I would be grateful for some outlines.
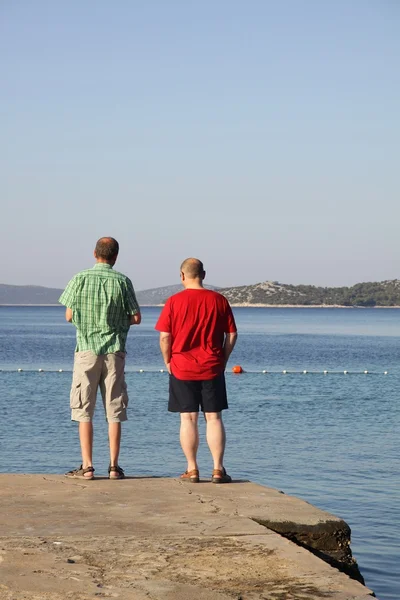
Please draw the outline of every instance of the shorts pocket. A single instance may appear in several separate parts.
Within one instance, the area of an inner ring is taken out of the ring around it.
[[[81,387],[81,383],[77,383],[79,384],[75,385],[71,388],[70,397],[70,408],[73,409],[78,409],[82,408]]]
[[[125,382],[122,382],[117,393],[114,397],[111,397],[109,406],[112,412],[116,415],[123,411],[127,409],[129,400],[127,390],[127,386]]]
[[[122,383],[121,398],[121,403],[123,408],[126,409],[128,405],[129,400],[128,396],[127,387],[127,385],[125,381]]]

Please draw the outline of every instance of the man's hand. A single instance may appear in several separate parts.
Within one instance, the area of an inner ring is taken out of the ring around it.
[[[139,325],[141,322],[141,314],[140,312],[133,315],[131,315],[130,318],[130,325]]]
[[[237,340],[237,332],[233,333],[226,333],[225,335],[224,348],[225,369],[226,368],[231,352],[232,352]]]
[[[171,345],[172,347],[171,338],[171,334],[167,332],[160,332],[160,347],[164,362],[170,375],[171,373],[171,369],[170,365],[171,357]]]

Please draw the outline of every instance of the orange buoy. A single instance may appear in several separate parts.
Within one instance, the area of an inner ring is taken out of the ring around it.
[[[232,367],[232,372],[236,374],[244,373],[243,372],[243,370],[241,366],[240,365],[236,365]]]

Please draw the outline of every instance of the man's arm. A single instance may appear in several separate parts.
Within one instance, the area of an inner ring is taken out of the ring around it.
[[[225,336],[224,344],[223,349],[224,351],[225,367],[227,363],[236,343],[238,335],[237,332],[233,332],[235,333],[226,333]]]
[[[67,322],[72,322],[73,312],[72,308],[75,304],[75,300],[77,291],[78,279],[79,275],[74,277],[68,282],[67,286],[59,298],[59,302],[66,307],[65,318]]]
[[[139,325],[141,322],[141,315],[139,306],[137,301],[136,296],[131,280],[127,278],[126,280],[125,299],[125,306],[127,314],[129,318],[129,325]]]
[[[172,347],[171,338],[171,334],[166,332],[160,332],[160,347],[164,362],[169,373],[171,374],[170,362],[171,360],[171,345]]]

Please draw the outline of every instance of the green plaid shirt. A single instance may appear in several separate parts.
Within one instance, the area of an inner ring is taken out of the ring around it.
[[[67,286],[60,298],[59,302],[68,308],[72,309],[72,321],[77,329],[77,341],[76,352],[89,350],[97,355],[125,351],[126,340],[130,325],[130,316],[139,313],[139,308],[131,281],[123,274],[113,270],[111,265],[107,263],[96,263],[94,267],[83,271],[74,276]]]

